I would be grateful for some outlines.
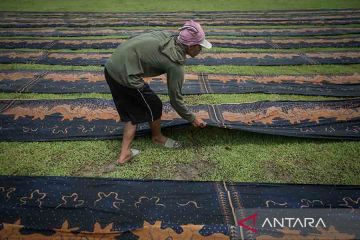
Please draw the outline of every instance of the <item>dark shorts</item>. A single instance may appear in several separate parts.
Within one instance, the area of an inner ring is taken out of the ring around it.
[[[105,68],[104,72],[106,80],[110,88],[116,108],[120,116],[122,122],[127,122],[131,121],[133,125],[136,124],[146,122],[152,122],[161,118],[162,112],[162,103],[158,96],[153,92],[149,85],[145,83],[144,87],[140,89],[131,88],[123,86],[114,80],[109,74]]]

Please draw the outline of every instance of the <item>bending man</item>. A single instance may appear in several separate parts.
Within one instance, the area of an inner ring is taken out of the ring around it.
[[[105,64],[105,77],[112,93],[113,99],[122,122],[125,122],[121,151],[118,159],[118,163],[122,164],[130,160],[138,151],[131,148],[131,144],[134,138],[137,124],[145,122],[149,123],[152,133],[152,141],[169,148],[177,148],[181,146],[180,143],[164,136],[161,132],[160,122],[162,113],[162,103],[158,96],[151,90],[148,84],[144,82],[143,77],[151,77],[163,74],[167,74],[167,81],[168,93],[171,105],[180,116],[190,122],[196,127],[203,127],[207,124],[201,119],[192,114],[184,104],[181,90],[184,79],[184,63],[187,55],[194,57],[201,53],[202,47],[211,48],[211,44],[205,39],[205,34],[201,26],[197,22],[190,20],[181,28],[179,33],[175,35],[165,31],[160,31],[142,34],[127,41],[119,46]]]

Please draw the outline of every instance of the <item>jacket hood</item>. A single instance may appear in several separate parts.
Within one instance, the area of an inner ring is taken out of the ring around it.
[[[161,53],[162,53],[167,56],[170,60],[176,63],[182,64],[182,66],[185,62],[186,58],[185,48],[177,41],[177,36],[169,36],[168,38],[164,39],[161,45],[160,49]]]

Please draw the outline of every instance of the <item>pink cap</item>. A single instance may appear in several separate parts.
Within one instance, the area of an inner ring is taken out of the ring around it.
[[[178,41],[183,44],[188,46],[199,45],[200,45],[206,48],[211,48],[212,44],[206,40],[205,39],[205,34],[200,24],[192,20],[188,20],[190,21],[186,21],[183,27],[179,28],[180,32],[178,37]]]

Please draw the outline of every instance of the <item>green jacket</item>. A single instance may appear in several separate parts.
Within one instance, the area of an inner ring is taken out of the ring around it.
[[[178,43],[176,37],[169,32],[161,31],[142,34],[127,41],[119,46],[105,64],[105,66],[112,78],[122,85],[132,88],[139,89],[143,87],[144,83],[143,77],[151,77],[163,74],[167,74],[167,80],[168,94],[170,98],[170,102],[172,106],[181,117],[191,122],[195,119],[195,115],[187,109],[183,101],[183,97],[181,91],[182,85],[184,81],[184,64],[186,57],[185,50],[182,45]]]

